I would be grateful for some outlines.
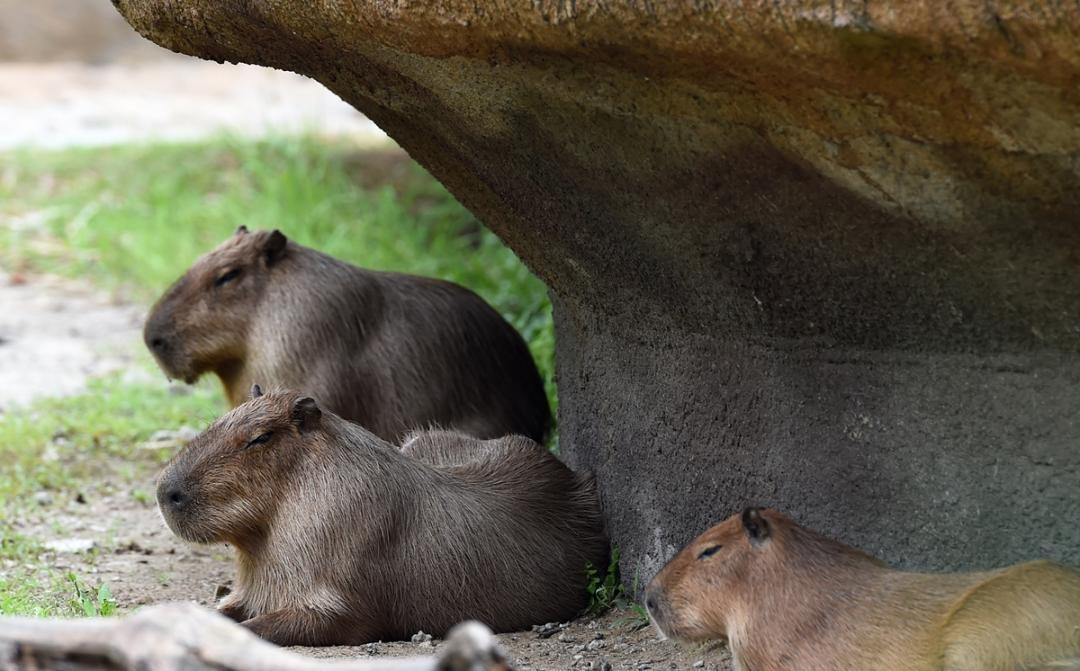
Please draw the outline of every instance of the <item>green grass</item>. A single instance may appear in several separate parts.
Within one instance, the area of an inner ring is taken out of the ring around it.
[[[116,612],[116,603],[107,584],[92,585],[71,571],[61,571],[45,565],[38,560],[45,550],[32,539],[0,529],[0,615],[49,616],[109,616]]]
[[[430,176],[398,152],[381,149],[336,148],[311,138],[258,141],[222,139],[201,143],[70,150],[53,153],[19,152],[0,157],[0,260],[10,267],[43,270],[86,279],[144,303],[153,300],[199,256],[224,240],[241,224],[253,228],[278,228],[293,240],[364,267],[434,276],[464,284],[492,303],[526,338],[541,370],[553,409],[556,403],[553,366],[554,344],[550,304],[543,284],[499,241]]]
[[[70,397],[40,400],[26,408],[0,415],[0,461],[4,466],[0,482],[0,512],[13,513],[32,504],[31,496],[38,491],[55,492],[58,498],[72,498],[83,490],[125,490],[134,473],[118,472],[117,464],[159,465],[167,455],[136,448],[159,429],[177,429],[181,426],[203,427],[223,411],[224,401],[216,385],[208,380],[196,386],[189,395],[173,395],[164,384],[124,382],[115,376],[91,381],[85,393]]]

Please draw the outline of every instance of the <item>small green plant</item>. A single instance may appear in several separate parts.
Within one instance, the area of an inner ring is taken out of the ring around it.
[[[81,583],[73,572],[68,572],[67,579],[74,591],[75,595],[71,602],[71,607],[74,612],[82,614],[88,617],[108,617],[116,612],[116,603],[107,584],[102,584],[96,589]]]
[[[617,605],[624,597],[624,589],[619,576],[619,566],[620,552],[617,547],[612,550],[610,561],[605,573],[601,574],[597,568],[589,562],[586,566],[586,574],[588,581],[586,588],[589,596],[589,604],[585,614],[593,617],[601,615]]]
[[[614,608],[628,611],[629,616],[616,621],[617,625],[631,625],[635,631],[649,625],[650,619],[647,611],[643,605],[633,600],[633,595],[638,592],[638,579],[635,577],[632,589],[628,592],[623,585],[619,573],[620,552],[618,548],[613,548],[610,561],[605,573],[601,575],[600,571],[590,563],[586,567],[586,575],[588,579],[587,590],[589,597],[589,604],[585,614],[591,617],[597,617]]]
[[[131,495],[134,500],[142,505],[147,506],[154,504],[154,496],[145,490],[136,488],[131,491]]]

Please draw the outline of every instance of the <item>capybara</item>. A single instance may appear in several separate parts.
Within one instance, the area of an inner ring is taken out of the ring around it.
[[[1008,671],[1043,669],[1080,669],[1080,571],[1042,560],[986,572],[959,574],[927,574],[897,571],[863,552],[805,529],[774,509],[749,508],[704,532],[671,560],[651,582],[646,591],[646,605],[657,627],[667,636],[688,641],[727,638],[738,670],[749,671]]]
[[[313,399],[293,391],[262,392],[255,386],[250,400],[220,418],[176,455],[159,477],[156,499],[168,525],[180,538],[197,543],[227,542],[237,550],[238,575],[234,590],[220,605],[221,611],[270,641],[283,645],[326,645],[402,639],[420,630],[439,635],[460,620],[476,619],[499,631],[521,630],[533,624],[571,618],[586,605],[586,565],[605,566],[607,543],[593,477],[577,475],[539,444],[518,435],[484,441],[448,431],[415,432],[402,450],[317,405]]]
[[[386,440],[397,442],[412,428],[449,427],[484,439],[519,433],[542,443],[552,419],[543,384],[527,346],[515,329],[474,292],[450,282],[404,274],[361,269],[286,239],[280,231],[252,231],[240,226],[235,235],[199,259],[154,305],[144,327],[144,340],[166,374],[190,383],[209,370],[220,376],[232,407],[242,404],[255,381],[274,387],[298,389],[319,399],[326,408],[361,425]]]

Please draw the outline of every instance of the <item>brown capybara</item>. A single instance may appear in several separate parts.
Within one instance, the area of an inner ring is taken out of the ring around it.
[[[518,435],[485,441],[447,431],[415,433],[401,450],[360,427],[320,408],[312,398],[290,391],[261,393],[255,386],[249,401],[223,416],[176,455],[159,477],[156,499],[168,525],[180,538],[197,543],[229,542],[237,551],[238,574],[234,590],[220,605],[221,611],[265,638],[280,645],[330,645],[401,639],[421,630],[439,635],[461,620],[476,619],[499,631],[521,630],[533,624],[571,618],[586,605],[586,565],[604,566],[608,549],[593,477],[577,475],[536,442]]]
[[[703,533],[672,559],[651,582],[646,591],[646,605],[658,629],[670,638],[691,641],[727,638],[738,670],[751,671],[1006,671],[1045,669],[1080,669],[1080,571],[1042,560],[986,572],[961,574],[926,574],[897,571],[860,551],[805,529],[775,510],[749,508]]]
[[[484,439],[519,433],[542,443],[552,419],[543,384],[527,346],[515,329],[474,292],[455,284],[430,278],[361,269],[286,239],[280,231],[249,231],[241,226],[235,235],[199,259],[155,304],[144,326],[144,341],[168,376],[192,382],[208,370],[219,375],[233,408],[243,403],[253,382],[301,390],[318,398],[328,409],[361,425],[386,440],[397,442],[411,429],[435,427],[452,428]]]

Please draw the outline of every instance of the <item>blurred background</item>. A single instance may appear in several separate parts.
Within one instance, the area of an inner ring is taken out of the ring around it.
[[[297,75],[250,66],[219,65],[169,53],[138,36],[105,0],[0,0],[0,614],[85,615],[120,613],[147,602],[194,598],[209,604],[216,586],[232,572],[223,550],[177,544],[159,520],[152,496],[154,476],[167,457],[226,408],[216,380],[206,379],[193,387],[169,384],[145,351],[139,334],[146,309],[193,261],[239,227],[281,229],[288,237],[359,265],[440,277],[469,286],[493,304],[526,336],[555,405],[551,309],[544,286],[446,191],[369,121],[317,83]]]

